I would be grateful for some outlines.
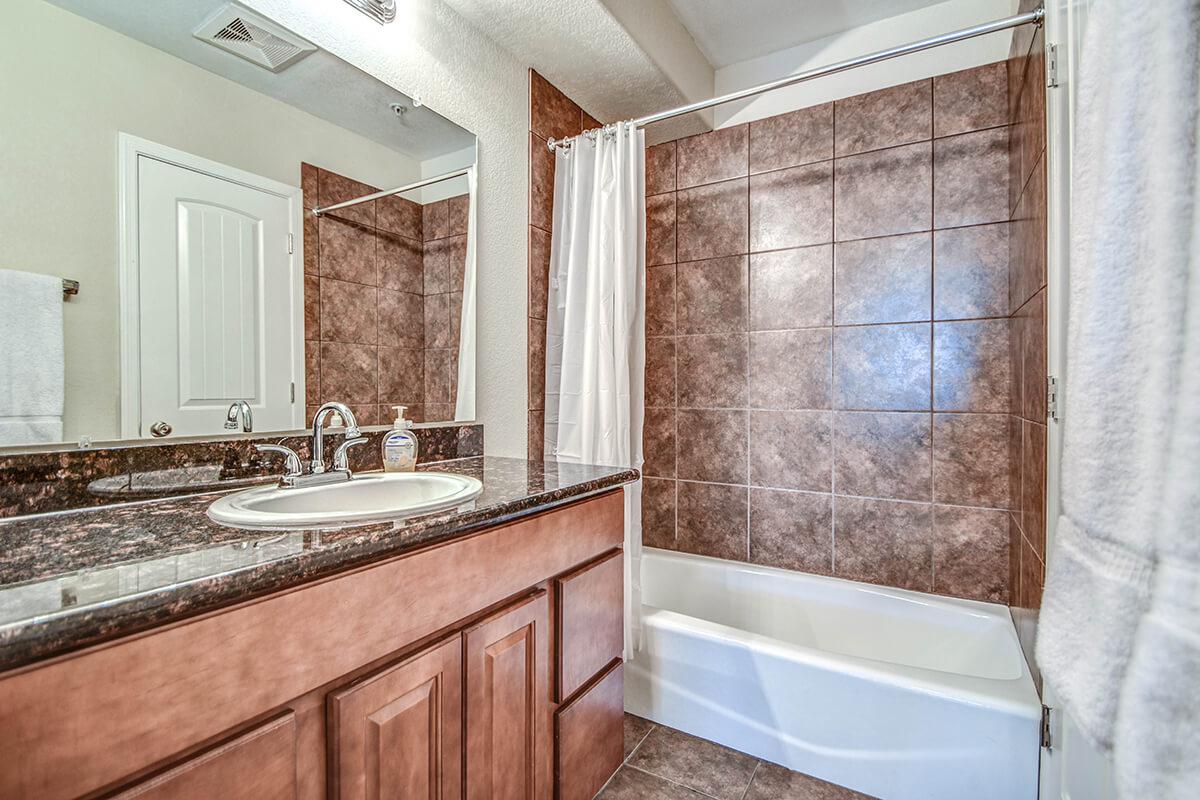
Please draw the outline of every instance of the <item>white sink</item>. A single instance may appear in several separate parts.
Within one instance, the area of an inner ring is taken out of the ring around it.
[[[300,488],[260,487],[223,496],[210,505],[207,514],[216,522],[232,526],[259,529],[338,527],[419,515],[452,508],[471,500],[482,492],[482,482],[472,477],[449,473],[429,472],[400,472],[359,475],[348,481]]]

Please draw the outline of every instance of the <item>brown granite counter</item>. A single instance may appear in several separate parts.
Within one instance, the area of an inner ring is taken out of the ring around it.
[[[482,480],[483,493],[460,509],[420,517],[342,529],[265,532],[226,527],[208,520],[206,509],[217,495],[212,494],[128,504],[0,521],[0,671],[218,608],[530,514],[636,480],[633,470],[489,457],[473,457],[427,465],[419,469],[467,474]]]

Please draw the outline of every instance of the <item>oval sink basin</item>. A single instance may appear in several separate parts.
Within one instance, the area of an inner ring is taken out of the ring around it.
[[[259,529],[338,527],[419,515],[452,508],[473,499],[482,491],[482,482],[472,477],[449,473],[427,472],[402,472],[359,475],[348,481],[300,488],[260,487],[223,496],[208,506],[208,516],[216,522],[232,526]]]

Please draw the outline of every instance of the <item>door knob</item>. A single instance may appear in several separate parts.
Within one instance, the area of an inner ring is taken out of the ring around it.
[[[150,428],[151,434],[155,437],[161,438],[170,435],[172,431],[172,427],[167,423],[163,421],[157,421]]]

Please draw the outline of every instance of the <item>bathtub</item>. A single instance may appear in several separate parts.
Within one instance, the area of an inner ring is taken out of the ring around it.
[[[642,647],[625,669],[627,711],[817,777],[887,800],[1036,800],[1041,707],[1006,606],[962,600],[646,548],[642,558]]]

